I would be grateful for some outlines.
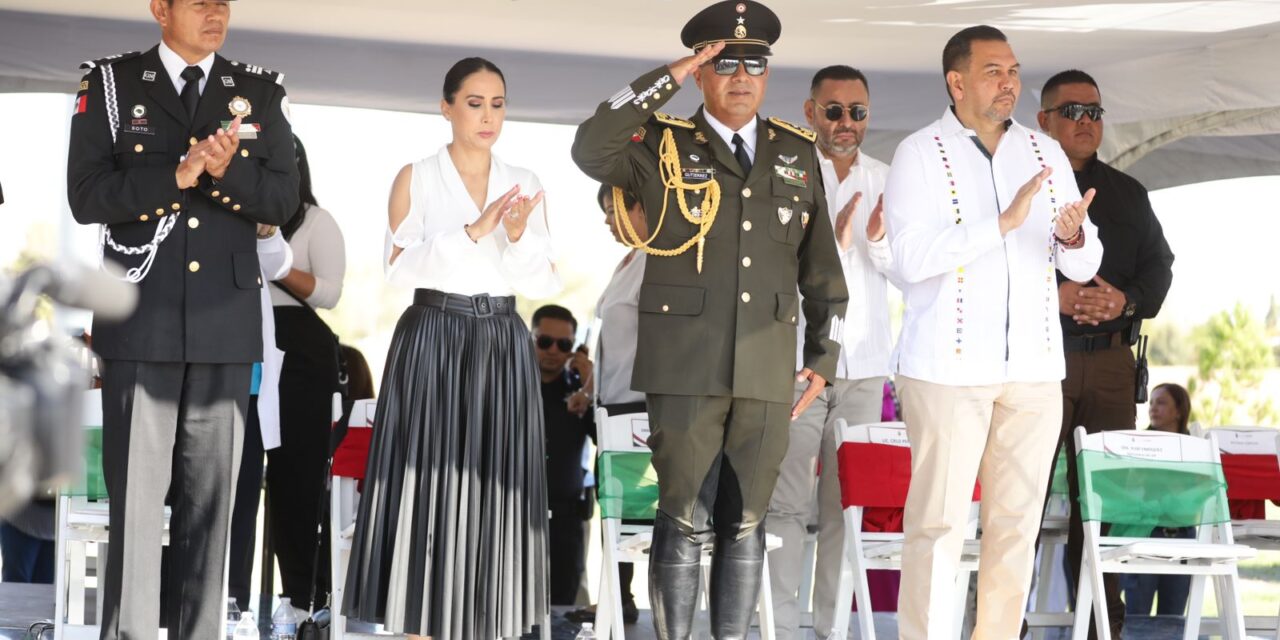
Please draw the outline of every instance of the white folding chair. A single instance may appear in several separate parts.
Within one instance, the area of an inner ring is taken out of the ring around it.
[[[1065,447],[1060,447],[1056,459],[1050,490],[1042,522],[1036,572],[1026,618],[1032,640],[1044,640],[1046,627],[1069,627],[1075,617],[1069,610],[1068,586],[1061,559],[1065,550],[1068,532],[1070,507],[1066,468],[1067,460]]]
[[[842,498],[845,527],[845,551],[842,558],[836,601],[837,605],[833,622],[833,638],[843,640],[848,634],[851,599],[857,603],[859,628],[861,640],[874,640],[876,636],[867,573],[871,569],[901,569],[904,534],[900,532],[866,532],[862,530],[864,508],[872,507],[901,508],[905,506],[906,488],[911,481],[910,446],[905,425],[900,421],[850,425],[842,419],[837,421]],[[955,628],[958,634],[963,625],[966,599],[971,574],[978,569],[979,543],[977,539],[979,505],[976,499],[972,504],[963,552],[955,583]],[[857,459],[865,454],[891,461],[891,478],[873,476]],[[879,488],[874,500],[865,499],[861,494],[847,489],[854,486]]]
[[[1219,427],[1206,432],[1197,426],[1196,432],[1205,437],[1214,435],[1228,483],[1227,496],[1229,500],[1249,500],[1273,498],[1280,494],[1280,432],[1272,428],[1239,426]],[[1258,550],[1280,551],[1280,521],[1263,519],[1232,519],[1232,534],[1235,542],[1248,545]],[[1280,612],[1275,616],[1245,616],[1246,629],[1272,631],[1280,639]],[[1237,468],[1241,475],[1248,473],[1255,479],[1248,486],[1231,482]],[[1258,481],[1271,490],[1260,493],[1254,492]]]
[[[1243,640],[1245,632],[1239,597],[1238,561],[1256,555],[1252,548],[1234,543],[1226,509],[1226,495],[1216,443],[1186,435],[1153,431],[1106,431],[1090,435],[1080,426],[1073,433],[1079,454],[1079,477],[1085,544],[1080,567],[1073,640],[1084,640],[1088,634],[1088,618],[1091,604],[1099,640],[1111,640],[1102,578],[1105,573],[1192,575],[1192,583],[1184,639],[1198,638],[1206,575],[1213,577],[1221,605],[1220,614],[1225,622],[1223,632],[1229,640]],[[1191,501],[1191,496],[1208,497],[1199,515],[1196,540],[1101,535],[1100,519],[1112,520],[1107,505],[1119,500],[1137,504],[1145,519],[1167,522],[1175,500]],[[1171,472],[1177,472],[1178,484],[1170,483]]]
[[[331,482],[329,519],[330,517],[331,617],[329,634],[331,640],[343,640],[346,634],[346,619],[342,612],[342,605],[345,588],[345,578],[351,550],[359,497],[357,489],[358,479],[333,474]],[[372,399],[355,401],[348,422],[348,438],[357,430],[371,431],[376,411],[376,401]],[[334,396],[340,400],[340,394]]]
[[[624,524],[621,520],[652,520],[657,504],[656,476],[650,462],[651,453],[647,444],[650,433],[648,415],[643,412],[615,412],[612,416],[606,407],[596,408],[598,473],[597,480],[603,541],[600,585],[597,603],[595,628],[599,640],[625,640],[618,564],[626,562],[647,564],[649,547],[652,540],[652,524]],[[767,553],[757,611],[761,640],[773,640],[775,634]],[[639,502],[652,506],[623,508],[624,496],[635,494],[642,491]],[[704,591],[711,548],[709,544],[703,553]],[[766,536],[766,549],[777,549],[782,541],[775,536]]]
[[[95,590],[97,615],[101,617],[107,556],[109,509],[104,487],[87,486],[59,492],[57,496],[55,554],[57,561],[55,569],[55,640],[96,640],[99,636],[99,625],[86,620],[85,601],[89,544],[97,544],[96,585]],[[100,389],[85,391],[82,408],[82,424],[85,429],[86,461],[85,478],[100,478],[102,471],[101,445],[102,427],[102,393]],[[171,509],[164,507],[162,543],[167,545]]]

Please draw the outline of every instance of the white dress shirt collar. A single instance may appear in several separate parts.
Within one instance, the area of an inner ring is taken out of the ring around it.
[[[740,129],[735,131],[717,119],[704,108],[703,115],[710,126],[724,141],[732,152],[734,146],[732,140],[735,133],[741,136],[748,154],[754,161],[758,122],[758,117],[754,117]]]
[[[163,40],[159,45],[158,53],[161,61],[174,86],[176,92],[180,95],[186,82],[181,76],[182,72],[190,65],[178,54],[171,49]],[[216,53],[212,53],[194,65],[200,67],[203,73],[198,90],[202,93],[208,81]]]

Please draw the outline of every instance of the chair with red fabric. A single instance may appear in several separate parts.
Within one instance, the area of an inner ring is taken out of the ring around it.
[[[1198,434],[1208,438],[1211,433],[1215,435],[1227,484],[1233,535],[1236,542],[1261,550],[1280,551],[1280,520],[1266,520],[1266,500],[1280,505],[1280,432],[1273,428],[1232,426],[1217,428],[1204,432],[1197,427]],[[1246,617],[1246,628],[1273,631],[1280,637],[1280,613],[1276,616]]]
[[[905,425],[900,421],[853,425],[841,420],[837,422],[839,474],[845,525],[845,550],[843,554],[836,602],[856,602],[858,613],[858,622],[862,640],[875,640],[874,618],[867,572],[874,569],[900,569],[904,537],[902,533],[902,514],[911,478],[911,453]],[[956,628],[962,628],[970,575],[978,569],[979,544],[977,538],[979,489],[975,487],[968,530],[959,572],[956,577]],[[848,631],[850,607],[837,606],[832,638],[844,639]]]
[[[359,497],[359,489],[364,477],[376,410],[376,401],[372,399],[355,400],[348,423],[348,430],[334,454],[331,474],[332,480],[330,499],[330,555],[332,601],[329,640],[343,640],[346,629],[346,619],[341,613],[345,583],[345,576],[351,548]]]

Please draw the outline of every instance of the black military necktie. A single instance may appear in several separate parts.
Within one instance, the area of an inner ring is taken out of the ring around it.
[[[185,83],[180,95],[181,100],[187,112],[189,118],[193,119],[196,111],[200,96],[199,85],[199,81],[204,75],[203,70],[198,66],[188,66],[180,74]]]
[[[732,138],[732,142],[734,146],[734,155],[746,174],[750,173],[752,166],[752,161],[746,147],[743,139],[739,134],[735,133]]]

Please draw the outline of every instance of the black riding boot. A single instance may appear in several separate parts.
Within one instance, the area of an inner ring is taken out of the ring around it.
[[[709,599],[712,634],[716,640],[742,640],[746,638],[753,612],[756,608],[761,587],[765,548],[765,531],[762,524],[745,537],[736,540],[728,537],[717,537],[711,563],[711,582]]]
[[[691,636],[699,585],[702,543],[690,539],[679,531],[675,523],[659,512],[654,523],[649,562],[649,590],[656,634],[659,640],[688,640]]]

